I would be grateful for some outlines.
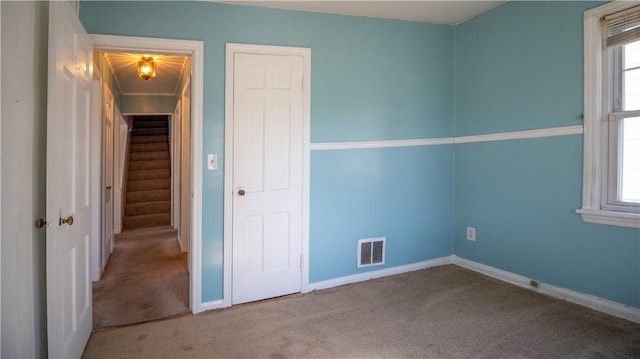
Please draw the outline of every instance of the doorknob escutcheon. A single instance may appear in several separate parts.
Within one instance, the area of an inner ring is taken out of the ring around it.
[[[68,216],[67,218],[61,218],[60,217],[59,222],[60,227],[62,224],[67,224],[71,226],[73,224],[74,220],[72,216]]]

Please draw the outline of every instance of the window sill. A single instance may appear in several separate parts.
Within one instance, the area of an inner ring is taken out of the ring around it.
[[[577,209],[576,213],[580,214],[584,222],[618,226],[634,228],[640,228],[640,214],[600,210],[586,209]]]

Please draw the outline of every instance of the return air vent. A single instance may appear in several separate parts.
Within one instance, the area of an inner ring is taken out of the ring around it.
[[[386,239],[384,237],[380,238],[362,239],[358,241],[358,267],[364,267],[378,265],[383,265],[385,261],[385,243]]]

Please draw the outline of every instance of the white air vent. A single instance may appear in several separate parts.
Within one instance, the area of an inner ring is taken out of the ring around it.
[[[385,262],[385,244],[386,238],[383,237],[379,238],[362,239],[358,241],[358,267],[364,267],[378,265],[383,265]]]

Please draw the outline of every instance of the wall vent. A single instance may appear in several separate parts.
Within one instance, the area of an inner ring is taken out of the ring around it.
[[[362,239],[358,241],[358,263],[357,268],[378,265],[383,265],[385,262],[385,244],[386,238],[382,237],[378,238]]]

